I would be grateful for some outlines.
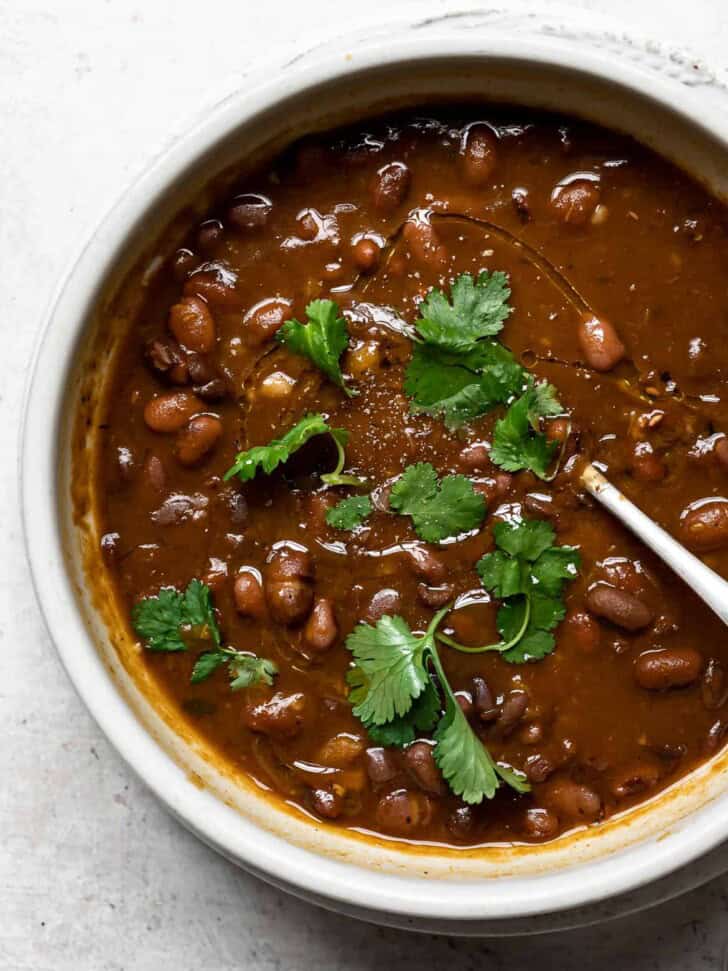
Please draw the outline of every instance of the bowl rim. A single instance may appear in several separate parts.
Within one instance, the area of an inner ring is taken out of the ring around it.
[[[49,633],[77,693],[117,752],[172,813],[207,844],[263,878],[329,906],[351,905],[371,914],[395,914],[414,918],[460,921],[508,919],[567,910],[632,890],[664,876],[708,851],[728,836],[728,819],[722,819],[722,797],[697,810],[701,825],[679,826],[661,841],[645,841],[608,857],[535,877],[472,881],[429,880],[378,872],[318,855],[259,828],[205,790],[199,789],[139,722],[107,672],[81,616],[63,554],[63,540],[58,520],[55,450],[67,380],[80,328],[116,255],[137,217],[209,148],[242,122],[288,97],[325,82],[343,82],[353,73],[384,67],[445,60],[521,61],[540,68],[556,67],[621,86],[629,92],[661,104],[726,144],[726,130],[720,132],[716,118],[710,128],[697,119],[697,97],[677,84],[658,81],[637,64],[627,64],[575,44],[549,45],[531,38],[440,36],[376,40],[358,45],[354,59],[342,54],[321,56],[315,65],[290,66],[280,77],[235,92],[161,154],[124,193],[93,234],[59,286],[38,336],[30,367],[21,426],[20,489],[23,530],[34,589]]]

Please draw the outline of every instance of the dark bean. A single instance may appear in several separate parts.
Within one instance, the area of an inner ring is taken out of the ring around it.
[[[270,699],[261,703],[249,702],[243,709],[242,718],[245,725],[253,731],[269,735],[276,738],[292,738],[301,731],[308,713],[308,705],[305,694],[299,692],[288,695],[278,692]]]
[[[261,582],[257,572],[251,569],[242,569],[235,578],[233,589],[233,598],[236,610],[242,615],[261,620],[266,616],[266,605]]]
[[[525,811],[523,827],[526,837],[535,841],[545,841],[553,838],[559,833],[559,824],[557,816],[547,808],[533,807]]]
[[[365,612],[364,618],[368,623],[372,624],[385,615],[394,615],[399,611],[401,602],[400,595],[397,590],[390,588],[383,588],[374,594]]]
[[[616,626],[628,631],[636,631],[644,629],[654,621],[654,613],[650,607],[631,593],[625,590],[621,590],[603,582],[597,582],[589,588],[586,597],[586,603],[589,610],[594,614],[607,620]]]
[[[273,337],[283,324],[294,316],[290,303],[281,299],[274,298],[261,301],[248,310],[243,319],[244,334],[247,341],[253,345],[261,344]]]
[[[584,358],[588,366],[599,372],[605,372],[610,370],[626,356],[626,348],[620,339],[615,328],[609,321],[588,316],[584,316],[579,323],[577,335]]]
[[[680,521],[680,529],[684,542],[693,550],[700,553],[714,551],[728,546],[728,499],[722,498],[707,500],[701,500],[688,506],[682,513]]]
[[[725,669],[717,659],[709,658],[701,682],[701,694],[703,706],[708,710],[716,710],[722,707],[728,700],[728,686],[726,682]]]
[[[678,647],[676,648],[662,648],[641,652],[635,663],[635,677],[638,684],[648,690],[657,691],[685,687],[691,685],[700,677],[703,667],[703,656],[692,647]]]
[[[475,676],[472,680],[473,689],[472,693],[474,709],[480,721],[486,722],[492,722],[498,718],[500,711],[494,700],[492,695],[484,679]]]
[[[475,811],[472,806],[464,804],[452,811],[447,818],[446,825],[449,832],[454,838],[460,841],[468,840],[472,836],[475,826]]]
[[[384,748],[378,747],[367,748],[365,755],[365,763],[368,776],[371,782],[376,786],[390,781],[398,775],[400,770],[393,753]]]
[[[204,251],[210,251],[219,243],[223,235],[223,225],[218,219],[211,219],[205,221],[200,225],[197,236],[197,244],[199,248]]]
[[[488,183],[496,166],[497,154],[496,150],[497,138],[495,133],[489,126],[482,124],[469,125],[462,139],[460,150],[461,171],[465,182],[474,187],[481,187]]]
[[[402,204],[409,190],[411,179],[409,168],[403,163],[398,161],[387,164],[378,170],[372,182],[370,191],[374,208],[384,214],[390,214]]]
[[[455,692],[455,698],[464,714],[468,719],[474,714],[474,707],[472,697],[469,692],[463,691]]]
[[[343,795],[337,792],[326,789],[321,788],[313,790],[311,797],[311,801],[312,809],[320,816],[326,819],[335,819],[340,816],[344,805]]]
[[[656,785],[660,777],[660,769],[656,762],[651,762],[639,760],[616,771],[610,779],[610,790],[613,796],[619,800],[626,799],[652,788]]]
[[[430,549],[424,546],[413,546],[407,550],[411,567],[416,574],[429,584],[439,585],[445,582],[447,578],[447,568],[443,560]]]
[[[225,382],[222,378],[216,377],[201,385],[194,385],[193,390],[198,397],[207,402],[217,402],[225,398],[228,392],[227,386]]]
[[[264,196],[253,193],[236,197],[227,214],[227,218],[230,224],[240,231],[246,233],[262,230],[266,225],[272,209],[272,201]]]
[[[463,448],[458,457],[458,461],[460,466],[464,472],[483,472],[488,470],[491,466],[489,451],[485,444],[481,442],[477,442]]]
[[[525,763],[525,772],[530,782],[537,783],[543,783],[555,771],[555,767],[549,759],[542,755],[529,756]]]
[[[598,183],[585,179],[577,179],[565,185],[557,186],[551,197],[551,205],[558,218],[562,223],[574,226],[584,225],[591,217],[599,202],[600,192]]]
[[[508,693],[500,707],[500,713],[498,717],[497,724],[499,731],[505,734],[509,733],[523,717],[528,706],[528,696],[526,692],[516,688]]]
[[[304,639],[309,648],[318,653],[326,652],[335,643],[338,636],[338,628],[334,613],[333,602],[327,598],[317,598],[306,623],[304,630]]]
[[[171,338],[155,338],[146,344],[144,353],[147,361],[153,371],[172,383],[181,385],[186,383],[188,379],[188,367],[180,345]]]
[[[375,272],[379,265],[381,249],[375,240],[365,237],[360,239],[354,244],[352,253],[355,266],[362,273],[368,274]]]
[[[187,279],[190,272],[194,269],[197,264],[197,259],[191,250],[184,248],[180,248],[175,254],[172,261],[172,271],[175,279],[181,282]]]
[[[189,392],[178,391],[157,396],[148,401],[144,409],[144,420],[148,427],[153,431],[161,433],[170,433],[179,431],[195,413],[203,410],[201,400]]]
[[[601,814],[601,798],[595,791],[588,786],[569,779],[560,779],[549,783],[543,795],[543,799],[557,814],[560,818],[576,821],[593,821]]]
[[[170,308],[168,324],[170,330],[178,342],[191,351],[203,354],[211,352],[215,348],[216,334],[216,329],[214,320],[207,304],[200,296],[187,296]]]
[[[453,592],[453,587],[447,584],[438,586],[429,586],[423,583],[419,583],[417,589],[418,599],[424,604],[432,608],[438,608],[442,607],[452,598]]]
[[[431,807],[429,799],[424,793],[403,789],[399,789],[382,796],[379,800],[376,810],[376,822],[380,828],[394,835],[406,836],[417,831],[421,827],[427,825],[431,817]]]
[[[193,417],[184,429],[179,432],[175,445],[175,453],[179,462],[186,466],[192,466],[202,461],[214,448],[222,434],[222,423],[217,416],[204,414]]]
[[[405,764],[417,783],[424,791],[439,795],[445,793],[445,785],[439,768],[435,762],[432,745],[424,741],[417,741],[407,747],[404,754]]]

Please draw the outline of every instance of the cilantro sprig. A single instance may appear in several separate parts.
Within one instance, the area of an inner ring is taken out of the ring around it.
[[[551,524],[542,520],[528,520],[513,524],[503,522],[496,524],[493,531],[496,543],[496,550],[482,557],[476,568],[484,588],[503,602],[498,611],[496,624],[502,640],[497,643],[467,648],[442,633],[437,634],[440,641],[464,653],[499,652],[509,663],[520,663],[542,659],[553,651],[556,640],[551,632],[564,619],[563,587],[576,577],[580,563],[579,553],[573,546],[555,546],[555,534]]]
[[[460,707],[441,663],[435,639],[435,631],[450,607],[446,607],[436,614],[423,634],[413,633],[402,617],[385,615],[373,626],[361,622],[346,639],[346,646],[352,653],[355,664],[348,676],[353,711],[376,742],[387,745],[404,746],[413,741],[418,732],[434,731],[434,757],[452,791],[467,803],[476,804],[493,797],[503,781],[520,793],[530,789],[524,778],[511,768],[496,762],[471,727]]]
[[[352,396],[357,393],[346,385],[340,366],[340,358],[348,343],[348,336],[345,319],[339,315],[339,306],[333,300],[313,300],[306,306],[305,311],[308,323],[303,324],[296,320],[287,321],[276,334],[277,340],[294,353],[307,357],[335,384],[344,390],[347,395]]]
[[[451,352],[470,351],[482,338],[491,337],[500,332],[511,310],[508,303],[511,293],[505,272],[497,271],[490,273],[484,269],[475,280],[470,274],[465,273],[456,278],[451,288],[450,299],[439,289],[432,289],[421,304],[420,316],[415,325],[423,340],[427,343]]]
[[[305,416],[279,439],[274,439],[266,446],[255,446],[245,451],[238,453],[232,466],[224,475],[225,482],[236,475],[243,482],[253,479],[259,470],[267,475],[273,472],[278,466],[287,462],[289,458],[313,437],[323,434],[330,434],[337,448],[337,463],[334,470],[321,476],[322,481],[329,485],[343,485],[362,486],[366,484],[363,478],[342,473],[345,463],[344,448],[348,440],[349,434],[345,429],[330,427],[322,414],[311,413]]]
[[[357,528],[372,513],[373,505],[368,495],[351,496],[342,500],[336,505],[327,510],[325,517],[327,524],[337,529],[351,531]]]
[[[556,390],[549,383],[536,383],[530,375],[524,394],[509,406],[505,416],[496,423],[490,457],[495,464],[509,472],[529,469],[543,479],[551,478],[549,468],[559,447],[558,443],[550,441],[540,429],[541,419],[558,416],[564,412],[557,398]]]
[[[212,643],[212,649],[202,652],[198,657],[192,671],[191,682],[198,683],[206,679],[223,664],[228,664],[232,690],[238,690],[257,683],[272,684],[272,680],[278,669],[274,662],[223,644],[212,601],[210,588],[200,580],[192,579],[183,593],[169,586],[162,588],[157,595],[141,599],[132,609],[132,623],[136,633],[144,640],[147,649],[158,652],[180,652],[205,642]]]
[[[418,536],[426,542],[440,542],[448,538],[460,535],[480,526],[485,516],[486,504],[483,496],[475,492],[469,479],[461,475],[450,475],[438,480],[437,474],[431,463],[418,463],[408,467],[391,489],[389,503],[391,509],[403,515],[411,516],[414,529]]]

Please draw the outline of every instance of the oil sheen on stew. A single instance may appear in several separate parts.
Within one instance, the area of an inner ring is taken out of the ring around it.
[[[728,723],[728,636],[718,619],[640,543],[583,493],[578,469],[589,458],[650,515],[723,575],[728,575],[727,228],[725,208],[674,167],[629,139],[570,120],[472,109],[407,114],[305,140],[244,182],[197,226],[152,280],[116,362],[98,470],[104,558],[150,670],[195,729],[270,792],[329,824],[401,839],[459,845],[546,841],[647,800],[722,747]]]

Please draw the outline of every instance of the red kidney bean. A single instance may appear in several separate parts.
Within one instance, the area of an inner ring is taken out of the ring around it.
[[[222,434],[222,423],[217,416],[204,414],[193,417],[184,429],[179,432],[175,445],[175,453],[179,462],[186,466],[191,466],[200,462],[215,446]]]
[[[703,656],[692,647],[677,647],[675,648],[662,648],[641,652],[635,663],[635,679],[642,688],[653,691],[659,691],[689,686],[699,679],[703,668]]]
[[[365,756],[365,764],[368,777],[375,786],[384,784],[390,781],[398,775],[400,770],[393,753],[384,748],[378,747],[366,749]]]
[[[236,197],[227,214],[227,218],[230,224],[243,233],[248,233],[262,230],[267,224],[272,208],[272,201],[264,196],[252,193]]]
[[[266,616],[266,605],[261,582],[256,571],[243,569],[239,572],[235,579],[233,587],[233,598],[236,610],[242,615],[261,620]]]
[[[401,597],[397,590],[390,588],[383,588],[374,594],[366,610],[364,618],[368,623],[373,624],[384,615],[396,615],[400,609],[401,603]]]
[[[417,589],[418,599],[425,605],[436,609],[445,605],[453,597],[453,587],[448,584],[437,586],[429,586],[423,583],[419,583]]]
[[[191,351],[203,354],[209,353],[214,349],[216,340],[216,329],[214,320],[206,302],[199,296],[187,296],[170,308],[168,324],[170,330],[178,342]]]
[[[409,190],[411,179],[410,170],[404,163],[398,161],[387,164],[378,170],[372,182],[370,191],[374,208],[385,215],[392,213],[402,204]]]
[[[222,263],[205,264],[206,268],[190,275],[184,285],[183,290],[183,295],[201,297],[207,304],[238,309],[240,305],[240,300],[236,291],[237,276],[229,267]]]
[[[701,694],[703,706],[708,710],[716,710],[722,707],[728,700],[728,687],[726,680],[725,669],[717,659],[709,658],[701,682]]]
[[[559,824],[557,816],[547,808],[533,807],[525,811],[523,826],[526,837],[535,841],[545,841],[553,838],[559,833]]]
[[[417,783],[424,791],[439,795],[445,793],[445,786],[440,770],[435,761],[433,751],[433,746],[424,741],[417,741],[408,746],[404,753],[405,764]]]
[[[475,124],[468,127],[461,142],[460,152],[461,170],[465,182],[474,187],[481,187],[489,182],[496,165],[497,157],[497,137],[495,133],[489,126],[482,124]]]
[[[642,600],[625,590],[621,590],[601,581],[592,585],[589,589],[586,596],[586,603],[589,610],[594,614],[607,620],[616,626],[629,631],[636,631],[646,628],[654,621],[654,613]]]
[[[342,794],[328,789],[319,788],[312,791],[311,798],[312,809],[320,816],[326,819],[336,819],[342,814],[344,802]]]
[[[305,695],[299,692],[288,695],[278,692],[269,700],[258,703],[251,701],[243,708],[242,717],[244,725],[253,731],[279,738],[291,738],[300,733],[308,716],[308,703]]]
[[[472,688],[473,706],[479,720],[487,723],[496,720],[499,716],[500,710],[496,704],[485,680],[479,677],[472,678]]]
[[[291,547],[283,547],[275,553],[267,567],[265,581],[265,596],[273,618],[280,623],[291,625],[302,622],[310,613],[313,603],[313,589],[310,581],[313,577],[313,569],[309,552]]]
[[[647,442],[639,442],[634,447],[630,462],[632,474],[637,480],[648,482],[658,482],[665,478],[667,469],[663,461],[655,452],[651,444]]]
[[[620,339],[614,326],[608,321],[594,317],[584,316],[579,323],[577,335],[579,343],[587,365],[597,371],[602,372],[609,371],[626,356],[626,348]]]
[[[475,826],[475,811],[472,806],[463,804],[451,812],[447,818],[446,825],[449,832],[454,838],[460,841],[465,841],[472,837]]]
[[[375,240],[365,237],[360,239],[354,244],[352,253],[355,266],[361,273],[368,274],[375,272],[379,265],[381,253],[381,248]]]
[[[447,577],[447,568],[444,562],[430,549],[424,546],[414,546],[406,550],[414,573],[429,584],[438,585],[444,583]]]
[[[274,298],[261,301],[251,308],[245,315],[243,319],[244,334],[247,341],[252,344],[261,344],[272,338],[284,323],[293,317],[293,312],[289,303],[284,300]]]
[[[183,385],[187,383],[188,377],[188,366],[181,348],[177,342],[170,338],[157,338],[148,342],[145,348],[145,357],[153,371],[173,384]]]
[[[577,179],[566,185],[557,186],[551,197],[551,205],[560,222],[574,226],[581,226],[588,222],[597,206],[600,198],[600,189],[598,183],[585,179]]]
[[[156,396],[147,403],[144,409],[144,420],[148,427],[153,431],[161,433],[170,433],[179,431],[189,420],[194,414],[203,410],[202,402],[195,396],[187,392],[178,391]]]
[[[567,778],[556,780],[548,783],[543,793],[543,798],[549,807],[555,811],[560,818],[576,821],[594,821],[601,813],[601,798],[595,791],[588,786]]]
[[[458,457],[458,463],[465,473],[474,472],[484,472],[489,470],[491,466],[489,451],[485,444],[481,442],[477,442],[463,448]]]
[[[394,835],[405,836],[414,832],[428,823],[431,817],[431,805],[429,799],[424,793],[403,789],[399,789],[380,797],[376,810],[376,817],[377,825],[382,829]]]
[[[523,717],[528,706],[528,696],[526,692],[520,689],[516,689],[508,692],[500,708],[500,713],[497,720],[497,727],[502,734],[509,734]]]
[[[543,783],[555,770],[555,766],[549,759],[542,755],[532,755],[526,760],[525,769],[526,774],[529,780],[534,783]]]
[[[403,229],[403,237],[415,261],[436,270],[444,270],[448,257],[447,251],[441,242],[437,232],[430,222],[420,219],[411,219],[406,222]]]
[[[558,632],[559,642],[569,646],[572,646],[585,653],[592,653],[599,648],[601,640],[601,630],[598,622],[588,613],[584,611],[573,611],[568,613]]]
[[[700,553],[714,551],[728,546],[728,499],[722,498],[707,500],[701,500],[686,507],[681,516],[680,523],[680,529],[684,543],[695,551]]]
[[[332,601],[327,598],[316,598],[312,609],[304,628],[304,639],[309,648],[318,653],[323,653],[333,646],[338,636],[338,630]]]
[[[643,760],[639,760],[619,769],[611,775],[610,790],[613,796],[619,800],[626,799],[652,788],[656,785],[660,777],[660,768],[656,763]]]

